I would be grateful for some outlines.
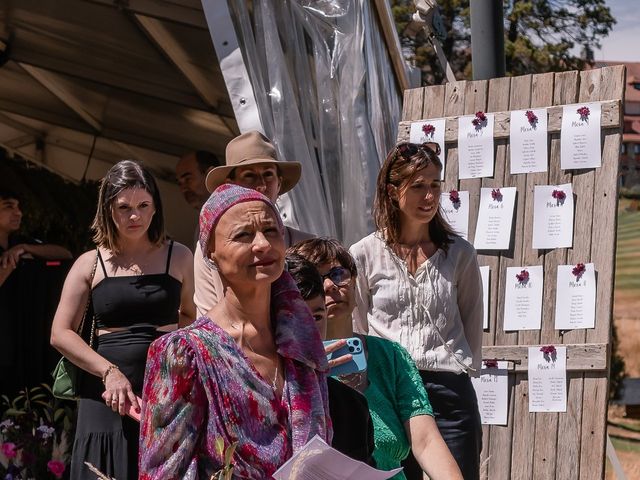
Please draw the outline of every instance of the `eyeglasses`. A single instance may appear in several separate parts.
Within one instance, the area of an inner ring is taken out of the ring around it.
[[[341,266],[337,266],[331,268],[327,274],[321,275],[322,280],[323,284],[326,278],[329,278],[335,286],[346,286],[350,281],[352,277],[351,272],[347,269]]]
[[[397,145],[396,149],[398,153],[408,160],[420,150],[424,151],[429,150],[436,155],[440,155],[441,151],[439,143],[434,142],[425,142],[420,144],[405,142]]]

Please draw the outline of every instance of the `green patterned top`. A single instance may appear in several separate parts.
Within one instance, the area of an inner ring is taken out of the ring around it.
[[[400,467],[400,462],[406,458],[410,451],[410,445],[405,432],[404,423],[410,418],[420,415],[434,415],[429,399],[416,366],[406,350],[398,343],[372,336],[365,336],[368,349],[368,376],[370,384],[364,393],[367,399],[374,427],[375,449],[374,454],[378,469],[389,470]],[[402,472],[392,478],[397,480],[406,478]]]

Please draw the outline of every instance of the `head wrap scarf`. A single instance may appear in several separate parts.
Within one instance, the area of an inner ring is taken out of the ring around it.
[[[224,213],[232,207],[240,203],[256,201],[261,201],[267,204],[274,212],[280,230],[283,230],[283,224],[276,207],[266,196],[256,190],[247,188],[234,184],[227,183],[216,188],[202,207],[199,218],[199,241],[202,253],[207,264],[211,267],[215,267],[209,257],[208,247],[210,238],[214,232],[217,224]]]

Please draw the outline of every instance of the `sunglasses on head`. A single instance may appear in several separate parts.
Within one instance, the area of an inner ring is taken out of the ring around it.
[[[351,272],[346,268],[340,266],[336,266],[331,268],[327,274],[321,275],[323,283],[326,278],[329,278],[335,286],[346,286],[351,279]]]
[[[405,142],[397,145],[396,148],[397,153],[404,157],[405,159],[409,159],[416,154],[419,150],[426,151],[428,150],[437,155],[440,155],[441,151],[439,143],[433,142],[425,142],[420,144]]]

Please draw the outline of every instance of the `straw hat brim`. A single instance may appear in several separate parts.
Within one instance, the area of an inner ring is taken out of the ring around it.
[[[301,176],[301,163],[292,161],[278,161],[270,159],[251,159],[235,165],[226,165],[217,167],[209,171],[206,177],[206,188],[211,193],[219,186],[227,182],[226,180],[233,169],[240,167],[258,164],[276,164],[282,178],[282,183],[279,194],[285,193],[291,190],[298,182]]]

